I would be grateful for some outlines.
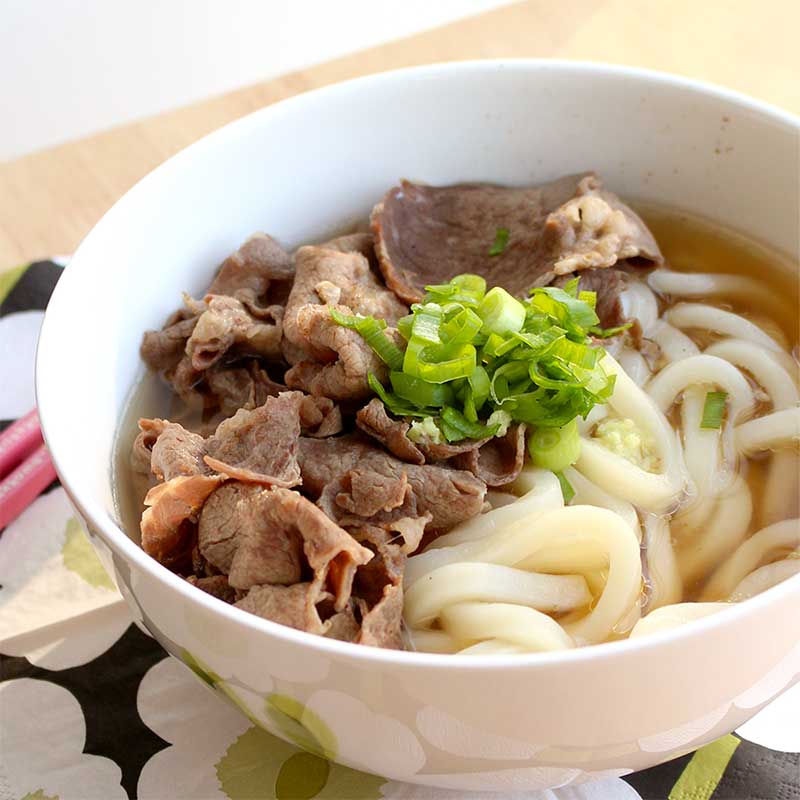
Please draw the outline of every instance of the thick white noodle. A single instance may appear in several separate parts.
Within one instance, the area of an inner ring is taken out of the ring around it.
[[[515,604],[529,607],[548,613],[559,614],[587,606],[593,601],[584,577],[576,575],[554,575],[531,573],[512,567],[488,563],[465,562],[446,565],[435,570],[416,582],[405,592],[404,615],[406,623],[412,628],[429,627],[439,616],[443,608],[454,604],[472,601]]]
[[[735,472],[734,425],[751,415],[755,405],[755,399],[749,383],[740,371],[729,362],[715,356],[700,354],[670,364],[655,375],[646,388],[648,393],[662,412],[666,412],[679,397],[692,387],[715,386],[724,390],[728,396],[728,418],[722,428],[723,465],[718,469],[713,469],[712,454],[703,452],[703,447],[712,447],[712,442],[716,443],[717,436],[701,429],[699,425],[702,414],[697,393],[689,391],[690,404],[684,415],[684,448],[689,451],[687,465],[694,482],[700,481],[702,485],[698,489],[698,497],[704,497],[702,483],[710,478],[714,485],[707,487],[715,494],[730,482]]]
[[[680,539],[676,552],[680,573],[684,587],[689,587],[729,556],[744,541],[750,526],[753,510],[752,497],[746,482],[738,474],[731,486],[720,495],[713,514],[704,526],[697,527],[688,535]]]
[[[726,602],[704,603],[689,602],[668,606],[664,606],[642,618],[634,627],[629,638],[635,638],[682,626],[687,623],[710,615],[728,608],[732,605]]]
[[[607,579],[601,595],[593,607],[584,617],[567,627],[567,631],[581,643],[604,641],[618,622],[636,602],[641,589],[641,561],[637,537],[625,521],[609,510],[588,506],[571,506],[534,515],[531,519],[520,520],[484,539],[466,542],[434,551],[439,557],[436,567],[468,561],[502,565],[537,572],[551,572],[570,575],[607,567]],[[416,565],[432,553],[426,552],[408,559],[406,587],[408,592],[431,571],[429,560],[421,568]],[[494,637],[508,639],[504,629],[496,629]]]
[[[653,375],[644,357],[639,351],[629,347],[624,347],[618,355],[618,362],[627,375],[640,387],[644,386]]]
[[[786,370],[783,359],[774,351],[759,344],[741,339],[725,339],[706,348],[705,353],[723,359],[740,368],[748,371],[769,396],[774,409],[779,410],[793,406],[800,400],[800,395],[791,374]]]
[[[705,350],[707,354],[723,358],[740,368],[747,370],[769,396],[773,409],[777,411],[796,406],[800,399],[795,377],[788,371],[779,354],[761,346],[744,340],[728,339],[712,345]],[[766,482],[760,504],[759,517],[762,526],[800,514],[800,460],[796,453],[784,449],[770,455]],[[790,361],[792,356],[784,354]]]
[[[729,597],[739,583],[749,574],[763,565],[779,560],[800,546],[800,519],[795,518],[777,522],[761,530],[742,543],[736,550],[713,574],[703,589],[701,600],[717,600]]]
[[[682,510],[691,508],[697,504],[703,504],[710,513],[708,500],[712,500],[733,478],[733,464],[724,463],[721,451],[722,429],[703,429],[701,426],[708,386],[690,385],[684,391],[681,406],[681,414],[684,460],[691,480],[688,490],[689,498]],[[701,524],[704,520],[698,518],[695,512],[695,524]]]
[[[448,533],[435,539],[427,548],[427,552],[485,538],[520,519],[530,519],[534,514],[563,507],[563,494],[558,479],[551,471],[528,466],[522,469],[519,477],[512,486],[512,490],[523,489],[524,493],[512,502],[493,509],[464,522],[454,528]]]
[[[443,631],[422,629],[413,630],[406,628],[406,630],[412,650],[420,652],[450,654],[458,652],[461,648],[458,642],[449,635]]]
[[[631,281],[620,295],[620,299],[625,317],[629,319],[637,319],[646,337],[658,318],[658,302],[652,290],[643,281]]]
[[[571,485],[575,493],[569,505],[590,505],[608,509],[622,517],[632,529],[640,541],[642,537],[641,528],[636,511],[632,504],[607,492],[589,480],[572,466],[564,470],[564,475]]]
[[[758,568],[743,579],[736,587],[728,598],[729,602],[742,602],[778,584],[800,572],[800,551],[796,550],[785,559]]]
[[[485,499],[491,507],[491,510],[495,510],[516,502],[520,499],[516,495],[503,491],[490,489],[486,492]]]
[[[750,277],[728,274],[702,273],[683,273],[660,269],[649,273],[648,285],[658,293],[675,297],[694,298],[702,300],[712,297],[722,297],[744,299],[749,303],[765,308],[785,308],[787,304],[783,298],[773,290],[766,288],[763,282]]]
[[[752,390],[748,382],[738,369],[724,359],[704,354],[700,354],[669,364],[655,375],[648,385],[647,392],[662,412],[666,412],[687,387],[695,385],[715,385],[726,391],[729,397],[729,415],[735,421],[741,421],[747,414],[752,413],[755,401]]]
[[[659,318],[649,333],[649,337],[659,345],[663,356],[669,363],[700,353],[699,349],[692,339],[677,328]]]
[[[749,421],[736,427],[735,432],[736,445],[739,451],[746,454],[762,451],[794,446],[800,441],[800,407],[783,409]]]
[[[458,655],[467,655],[471,656],[490,655],[521,654],[527,651],[524,647],[499,639],[487,639],[458,651]]]
[[[500,638],[529,652],[539,652],[569,649],[575,646],[575,642],[555,620],[545,614],[527,607],[501,603],[460,603],[444,609],[441,615],[442,628],[450,635],[464,644],[475,643],[488,639]]]
[[[673,326],[682,330],[693,329],[705,329],[734,338],[743,339],[757,343],[774,351],[784,351],[783,346],[759,327],[742,316],[708,305],[696,303],[679,303],[668,310],[664,315],[664,319]]]
[[[582,438],[581,456],[575,466],[587,478],[606,491],[652,513],[662,513],[674,506],[684,487],[685,479],[680,448],[675,434],[663,413],[648,395],[633,382],[610,355],[606,354],[600,363],[607,374],[616,376],[615,388],[609,404],[619,417],[632,419],[637,427],[652,438],[656,452],[661,462],[661,473],[650,473],[589,438]]]
[[[648,614],[660,607],[679,603],[683,595],[683,585],[671,539],[669,522],[666,518],[648,514],[644,521],[644,551],[647,564],[647,579],[649,590],[643,613]]]

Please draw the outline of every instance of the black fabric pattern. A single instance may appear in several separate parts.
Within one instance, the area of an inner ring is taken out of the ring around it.
[[[51,294],[63,271],[62,267],[51,261],[39,261],[30,265],[0,304],[0,317],[16,312],[34,310],[45,310]]]
[[[693,756],[691,752],[690,754],[640,772],[634,773],[623,778],[628,783],[640,794],[643,800],[666,800],[668,794]]]
[[[142,768],[154,754],[169,745],[143,723],[137,709],[136,699],[140,683],[148,669],[167,655],[157,642],[140,631],[132,624],[110,649],[91,662],[64,670],[52,671],[33,665],[26,658],[0,656],[0,681],[24,678],[47,680],[71,692],[80,704],[86,723],[86,740],[83,753],[107,757],[118,764],[122,772],[121,784],[131,798],[136,798],[136,789]]]

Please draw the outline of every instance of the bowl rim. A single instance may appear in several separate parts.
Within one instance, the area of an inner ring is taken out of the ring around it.
[[[332,96],[383,83],[448,74],[478,72],[489,70],[512,70],[532,73],[551,70],[559,73],[590,74],[676,88],[688,94],[723,101],[794,130],[800,139],[800,116],[737,91],[703,81],[654,70],[602,62],[559,59],[503,58],[441,62],[379,72],[324,86],[277,101],[222,126],[179,151],[148,173],[119,198],[93,227],[73,254],[70,268],[63,273],[48,304],[37,347],[35,387],[43,434],[62,486],[78,510],[110,548],[152,578],[231,623],[300,646],[310,647],[322,654],[372,665],[388,665],[402,669],[412,668],[491,671],[496,670],[544,668],[548,665],[595,661],[619,657],[705,636],[713,631],[732,626],[760,610],[793,594],[800,598],[800,574],[792,577],[741,603],[684,625],[645,636],[551,652],[476,656],[383,649],[334,640],[281,625],[225,603],[191,585],[145,553],[80,482],[65,475],[58,449],[57,387],[48,383],[46,365],[51,348],[58,337],[50,308],[67,302],[76,273],[73,264],[80,266],[82,253],[98,228],[110,225],[124,212],[129,197],[148,191],[150,184],[182,166],[184,162],[229,139],[316,102],[319,96]]]

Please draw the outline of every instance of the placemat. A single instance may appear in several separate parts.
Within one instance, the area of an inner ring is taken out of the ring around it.
[[[399,798],[418,800],[501,798],[508,800],[794,800],[800,799],[800,683],[791,689],[737,731],[679,759],[640,773],[545,791],[505,794],[457,792],[405,784],[350,770],[303,751],[262,731],[212,693],[187,669],[132,623],[126,606],[92,550],[58,483],[54,484],[0,535],[0,800],[189,800],[281,800]],[[27,264],[0,274],[0,429],[33,407],[33,363],[36,340],[44,309],[64,265],[63,259]]]

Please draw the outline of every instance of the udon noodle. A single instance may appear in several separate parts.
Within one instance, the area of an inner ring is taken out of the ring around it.
[[[797,364],[781,334],[711,302],[746,298],[767,309],[781,306],[781,297],[754,279],[745,276],[657,271],[625,292],[626,311],[641,322],[643,336],[658,345],[660,355],[656,364],[629,346],[602,358],[602,368],[617,379],[611,400],[580,423],[582,455],[565,474],[575,493],[566,505],[557,478],[550,472],[527,466],[511,489],[517,498],[463,524],[409,559],[405,575],[404,616],[411,642],[417,650],[474,655],[550,651],[662,631],[723,610],[800,572],[800,523],[797,506],[800,421]],[[700,427],[706,394],[714,389],[727,393],[727,415],[719,430]],[[616,427],[649,455],[645,460],[614,450],[602,433]],[[766,477],[757,503],[747,473],[766,460]]]

